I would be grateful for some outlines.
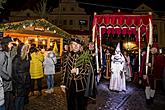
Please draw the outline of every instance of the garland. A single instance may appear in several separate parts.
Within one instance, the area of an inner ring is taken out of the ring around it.
[[[38,19],[36,20],[27,20],[19,22],[15,22],[11,23],[0,24],[0,32],[3,32],[9,30],[21,30],[25,29],[25,28],[30,26],[33,27],[31,26],[36,27],[44,27],[44,30],[41,31],[49,31],[49,32],[57,34],[61,36],[62,37],[66,38],[70,38],[71,36],[70,34],[54,25],[50,23],[44,19]]]

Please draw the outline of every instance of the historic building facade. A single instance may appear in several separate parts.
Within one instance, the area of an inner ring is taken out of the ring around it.
[[[61,2],[60,2],[58,7],[53,9],[53,11],[51,12],[49,17],[48,18],[49,21],[65,30],[89,30],[90,16],[91,15],[87,15],[87,14],[83,8],[80,8],[78,2],[75,1],[77,0],[61,0]]]
[[[159,48],[164,47],[165,47],[165,16],[162,16],[162,14],[157,13],[152,9],[146,5],[144,4],[142,4],[134,10],[133,13],[138,14],[144,14],[142,15],[146,14],[146,15],[150,13],[148,12],[152,12],[152,16],[153,30],[153,41],[154,43],[158,43]]]
[[[54,8],[52,12],[50,13],[49,14],[46,19],[47,20],[53,24],[72,34],[79,35],[84,35],[84,37],[87,35],[91,35],[91,33],[89,33],[91,30],[92,21],[91,18],[93,15],[88,15],[85,11],[85,9],[79,7],[79,3],[75,0],[60,0],[59,5],[58,7]],[[157,42],[159,45],[159,47],[165,47],[165,16],[161,16],[151,8],[144,4],[141,4],[140,6],[134,9],[132,13],[135,14],[147,14],[150,12],[152,12],[153,23],[154,33],[153,31],[154,42]],[[36,13],[29,9],[25,9],[27,10],[19,11],[12,11],[10,14],[9,21],[17,21],[31,19],[36,19],[41,17]],[[102,14],[109,13],[113,14],[113,11],[109,10],[105,10]]]

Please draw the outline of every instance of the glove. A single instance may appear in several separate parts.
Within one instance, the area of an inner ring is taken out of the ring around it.
[[[63,85],[62,85],[60,86],[62,91],[65,93],[66,92],[65,88],[67,87]]]

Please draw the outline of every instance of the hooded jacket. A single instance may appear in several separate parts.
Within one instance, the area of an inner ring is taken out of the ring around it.
[[[47,75],[55,74],[55,65],[57,62],[55,54],[53,51],[49,51],[47,55],[45,56],[43,64],[44,68],[44,74]]]
[[[17,47],[14,46],[11,51],[8,52],[0,51],[0,75],[3,81],[4,86],[4,90],[5,92],[10,91],[12,91],[12,87],[13,89],[12,84],[12,61],[15,56],[17,53]]]
[[[4,104],[4,93],[3,82],[1,76],[0,77],[0,106]]]
[[[41,52],[37,51],[39,52],[35,52],[31,53],[30,69],[31,80],[32,79],[36,79],[43,78],[44,77],[43,70],[43,66],[44,56]]]

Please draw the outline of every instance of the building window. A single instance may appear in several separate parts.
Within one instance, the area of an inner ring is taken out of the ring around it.
[[[73,20],[70,20],[69,23],[69,25],[73,25]]]
[[[27,13],[27,17],[30,17],[30,13]]]
[[[87,26],[88,25],[88,21],[86,20],[79,20],[79,25],[82,25]]]
[[[74,8],[72,6],[71,11],[74,11]]]
[[[54,24],[57,25],[57,20],[54,20]]]
[[[63,7],[63,11],[66,11],[65,7],[64,9]]]
[[[63,25],[67,25],[67,20],[63,20]]]
[[[56,25],[57,24],[57,20],[52,20],[51,22]]]
[[[164,33],[165,31],[165,22],[164,24]]]

